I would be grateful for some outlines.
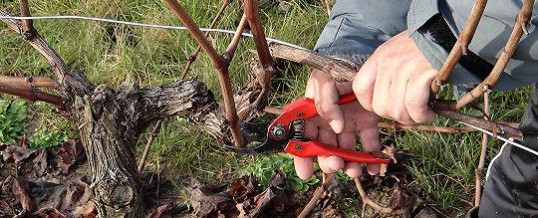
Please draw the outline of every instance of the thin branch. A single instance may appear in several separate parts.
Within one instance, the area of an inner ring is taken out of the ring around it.
[[[146,160],[149,153],[150,148],[153,143],[154,139],[157,137],[163,120],[158,120],[153,129],[147,142],[142,156],[138,166],[138,171],[139,173],[143,173],[143,172],[145,165]]]
[[[22,20],[22,29],[21,33],[23,37],[27,40],[31,40],[36,35],[36,31],[34,27],[33,26],[33,21],[31,20]],[[20,0],[20,6],[21,16],[24,17],[29,17],[31,16],[29,8],[28,0]]]
[[[239,24],[233,37],[231,41],[223,55],[223,56],[228,63],[230,63],[234,56],[238,45],[241,38],[242,38],[242,34],[246,28],[248,23],[247,19],[245,14],[243,14]]]
[[[44,88],[49,88],[57,90],[60,88],[58,84],[53,80],[47,77],[20,77],[4,76],[0,75],[0,82],[4,84],[9,84],[10,86],[17,87],[24,87],[29,88],[33,87]]]
[[[359,69],[361,67],[350,62],[345,61],[332,58],[315,53],[311,51],[307,50],[298,49],[283,45],[279,44],[271,44],[270,49],[271,55],[276,58],[286,59],[294,62],[310,66],[325,72],[329,74],[331,77],[337,81],[352,81]]]
[[[519,14],[516,23],[510,36],[505,46],[501,55],[497,61],[492,71],[486,79],[471,91],[467,93],[455,102],[451,103],[451,108],[459,109],[465,106],[471,102],[475,100],[491,89],[497,82],[504,70],[508,63],[508,62],[515,51],[524,31],[523,30],[525,26],[529,22],[532,12],[534,4],[534,0],[525,0],[523,4],[522,9]]]
[[[469,127],[448,127],[436,126],[414,125],[404,125],[396,123],[385,123],[381,122],[379,123],[378,124],[378,128],[392,129],[397,130],[414,130],[429,131],[433,132],[450,133],[455,134],[471,132],[474,132],[478,131],[474,129]]]
[[[262,93],[266,93],[270,84],[272,76],[273,71],[272,64],[272,57],[270,52],[268,46],[264,31],[259,15],[258,0],[245,0],[244,11],[252,33],[254,37],[259,59],[263,69],[263,78],[258,77],[258,81],[262,81],[260,83],[262,87]],[[261,93],[260,97],[263,95]]]
[[[86,79],[84,75],[78,72],[70,72],[67,67],[63,59],[58,54],[36,31],[35,36],[27,40],[32,46],[37,51],[45,58],[55,74],[60,85],[67,85],[62,89],[69,89],[68,91],[64,90],[66,94],[64,101],[68,102],[72,102],[71,97],[78,94],[83,95],[91,92],[96,86]],[[0,19],[0,20],[6,24],[8,28],[20,34],[21,33],[22,25],[19,20],[11,19]],[[4,10],[0,9],[0,16],[11,16]]]
[[[380,213],[384,213],[386,214],[391,213],[394,211],[390,208],[384,207],[378,204],[374,201],[369,198],[366,194],[363,188],[359,178],[354,178],[354,181],[357,189],[362,199],[363,203],[363,212],[362,217],[364,217],[364,213],[365,211],[366,205],[370,206]]]
[[[327,12],[328,16],[330,16],[331,6],[329,0],[324,0],[324,5]]]
[[[236,146],[241,147],[245,145],[244,140],[241,134],[237,114],[233,97],[233,92],[229,76],[228,66],[223,57],[218,54],[194,22],[179,3],[175,0],[164,0],[179,18],[183,24],[187,27],[189,32],[196,40],[210,58],[213,64],[214,68],[218,71],[219,81],[224,100],[224,104],[226,112],[226,118],[229,123],[231,132],[235,142]]]
[[[17,96],[28,100],[33,102],[36,101],[41,101],[49,103],[54,105],[61,110],[65,109],[65,105],[64,105],[62,97],[60,96],[44,92],[34,87],[28,86],[13,86],[9,83],[5,83],[4,81],[0,81],[0,93],[5,93]]]
[[[485,163],[485,159],[486,155],[488,140],[488,135],[484,133],[482,135],[482,140],[481,149],[478,166],[477,167],[475,171],[475,195],[474,206],[476,207],[479,205],[481,193],[481,181],[482,181],[481,177]],[[489,120],[490,115],[489,94],[487,91],[485,94],[484,92],[484,112],[486,116]]]
[[[455,134],[471,132],[475,132],[478,130],[468,127],[446,127],[436,126],[414,125],[405,125],[397,123],[389,123],[382,122],[378,123],[378,128],[398,130],[412,130],[410,129],[416,130],[427,131],[447,133],[451,133]],[[263,111],[267,113],[276,115],[280,115],[284,113],[283,109],[271,107],[266,107]]]
[[[487,0],[476,0],[471,11],[471,13],[459,37],[442,66],[438,74],[431,85],[432,93],[437,93],[442,85],[446,84],[451,73],[452,72],[461,56],[467,54],[467,49],[468,45],[472,39],[485,8]]]
[[[201,46],[199,44],[194,51],[190,56],[189,55],[188,61],[183,71],[181,76],[181,80],[184,80],[191,66],[194,62],[196,60],[197,56],[201,50]],[[231,0],[223,0],[223,3],[210,25],[209,28],[210,29],[214,28],[218,21],[221,16],[227,7],[231,2]],[[205,33],[205,37],[209,37],[209,32]]]
[[[522,140],[523,138],[521,131],[506,124],[493,122],[488,120],[484,120],[466,115],[459,112],[451,110],[434,108],[434,112],[438,114],[457,121],[479,127],[490,131],[496,134],[504,135],[515,139]]]
[[[312,197],[305,207],[297,217],[298,218],[303,218],[305,217],[314,209],[318,202],[326,191],[334,179],[336,174],[332,173],[333,174],[329,174],[325,181],[315,190],[312,196]]]

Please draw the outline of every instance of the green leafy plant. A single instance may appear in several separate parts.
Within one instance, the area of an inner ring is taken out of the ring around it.
[[[261,158],[255,161],[248,165],[240,171],[241,175],[251,174],[259,180],[262,187],[265,187],[268,183],[275,171],[275,170],[280,169],[284,171],[287,175],[286,183],[285,184],[286,188],[298,192],[304,192],[308,191],[311,187],[316,185],[320,183],[320,180],[315,176],[306,181],[300,179],[296,174],[294,168],[293,157],[289,155],[285,154],[276,154],[274,155],[268,155]],[[315,170],[320,168],[315,164]]]
[[[290,185],[293,190],[297,192],[307,192],[310,188],[310,187],[318,185],[320,183],[320,179],[316,178],[318,177],[314,175],[310,179],[306,181],[302,180],[295,176],[291,177],[291,181],[290,179],[287,185]]]
[[[28,145],[29,147],[34,149],[55,147],[66,141],[68,137],[66,133],[62,131],[53,131],[46,129],[41,129],[35,133],[30,137],[28,141]]]
[[[26,101],[20,99],[12,100],[0,99],[0,143],[9,144],[15,144],[18,139],[26,133],[25,123],[28,113]]]

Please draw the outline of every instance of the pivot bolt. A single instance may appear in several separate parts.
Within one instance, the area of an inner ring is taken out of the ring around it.
[[[286,132],[283,125],[280,124],[280,125],[275,126],[273,129],[272,134],[279,139],[283,139],[285,137],[286,133]]]

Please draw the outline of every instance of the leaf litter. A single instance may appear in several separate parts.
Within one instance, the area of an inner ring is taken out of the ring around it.
[[[42,149],[32,150],[27,147],[25,140],[21,140],[18,145],[3,147],[0,171],[0,217],[37,217],[58,218],[69,217],[92,218],[97,216],[90,186],[91,172],[85,157],[84,150],[79,142],[71,140],[54,149]],[[152,218],[169,217],[240,217],[244,218],[273,217],[296,217],[307,203],[313,190],[305,192],[294,192],[286,188],[286,180],[294,179],[281,170],[276,170],[266,189],[262,190],[253,175],[244,176],[220,185],[204,184],[192,178],[183,178],[181,189],[161,173],[145,173],[142,177],[145,183],[143,194],[146,211],[144,217]],[[390,165],[383,169],[385,176],[376,176],[364,175],[362,181],[364,188],[371,199],[391,209],[392,213],[384,216],[393,217],[440,217],[429,205],[424,191],[411,182],[411,176],[406,167],[409,158],[403,153],[392,147],[386,151],[400,163]],[[349,182],[334,180],[325,194],[308,217],[344,217],[350,214],[341,211],[346,207],[339,200],[344,195],[351,195],[356,199],[360,198],[354,186]],[[375,217],[378,212],[367,207],[364,214]],[[188,194],[187,199],[180,197],[185,190]]]

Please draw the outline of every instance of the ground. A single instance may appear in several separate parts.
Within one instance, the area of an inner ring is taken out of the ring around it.
[[[264,196],[275,170],[282,169],[286,174],[285,182],[275,189],[275,197],[285,194],[294,198],[284,212],[297,213],[305,205],[313,190],[318,186],[321,175],[308,181],[299,181],[293,170],[292,162],[289,156],[280,154],[261,156],[239,156],[224,150],[207,134],[182,118],[170,118],[164,122],[158,136],[153,143],[144,174],[149,187],[147,193],[167,193],[154,198],[147,212],[155,211],[155,207],[171,202],[175,212],[187,214],[199,212],[194,199],[225,193],[229,197],[234,197],[238,192],[230,192],[227,187],[238,187],[234,181],[238,181],[246,187],[254,179],[261,185],[254,190],[246,188],[246,195],[232,200],[232,206],[254,200],[256,196]],[[155,29],[77,20],[40,20],[33,22],[41,35],[54,47],[72,69],[82,69],[93,82],[115,87],[123,83],[137,82],[143,87],[170,83],[179,79],[188,58],[196,46],[186,31]],[[450,134],[415,131],[380,130],[380,134],[387,143],[396,147],[403,160],[390,170],[386,177],[364,176],[364,187],[371,198],[383,204],[397,207],[399,202],[389,196],[398,191],[420,200],[411,215],[461,216],[472,206],[474,191],[474,172],[479,154],[481,133]],[[83,190],[89,179],[76,176],[84,174],[85,162],[74,154],[67,156],[79,160],[63,174],[57,164],[66,162],[59,153],[58,148],[49,148],[47,152],[25,151],[29,156],[17,164],[5,154],[10,143],[16,147],[26,143],[18,136],[16,142],[3,141],[0,177],[2,186],[17,184],[18,180],[31,180],[30,184],[64,184],[54,190],[56,194],[70,189]],[[322,1],[306,0],[274,1],[261,1],[262,19],[266,35],[311,49],[328,18]],[[74,1],[30,1],[32,15],[78,15],[168,25],[181,25],[162,2],[149,0],[119,1]],[[76,127],[63,120],[50,106],[40,103],[29,103],[23,106],[29,111],[23,122],[24,134],[43,146],[58,143],[61,147],[76,144]],[[31,76],[53,76],[45,60],[17,35],[0,25],[0,72],[4,75]],[[329,197],[324,198],[316,210],[348,217],[356,217],[362,215],[362,204],[351,179],[339,174]],[[271,106],[280,106],[302,95],[308,75],[309,68],[291,68],[277,81],[270,102]],[[523,111],[528,97],[525,90],[516,90],[508,93],[492,93],[492,119],[516,122]],[[252,40],[244,39],[231,66],[232,84],[237,89],[247,81],[248,60],[253,56],[248,50],[255,47]],[[200,26],[207,27],[221,5],[221,1],[199,0],[180,1]],[[207,57],[201,53],[186,78],[202,79],[220,99],[216,73]],[[216,27],[233,31],[241,17],[238,1],[233,1]],[[209,36],[217,51],[224,51],[232,36],[215,32]],[[0,7],[11,9],[13,15],[17,12],[16,1],[2,1]],[[499,147],[500,141],[490,140],[488,162]],[[44,158],[42,153],[47,153],[45,168],[26,169]],[[458,126],[453,122],[440,118],[433,125],[446,126]],[[150,135],[146,133],[138,142],[140,154]],[[452,91],[445,90],[442,96],[453,99]],[[479,110],[468,109],[467,113],[480,116]],[[246,214],[256,210],[256,206],[246,207]],[[278,212],[280,207],[263,208]],[[370,207],[365,214],[376,214]],[[12,97],[1,95],[3,99],[10,101]],[[8,181],[9,175],[19,177]],[[166,186],[163,192],[155,190]],[[0,190],[6,197],[9,192]],[[0,200],[0,210],[5,207]],[[53,133],[43,133],[45,129]]]

